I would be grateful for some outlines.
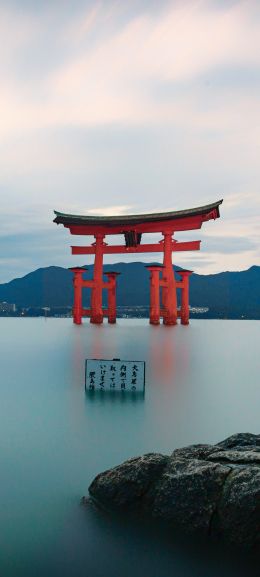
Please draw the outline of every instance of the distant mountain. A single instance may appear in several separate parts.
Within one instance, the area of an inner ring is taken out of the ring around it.
[[[244,318],[260,319],[260,266],[254,266],[247,270],[240,272],[227,272],[211,275],[204,275],[192,274],[190,281],[190,306],[209,307],[209,313],[205,316],[213,318]],[[25,276],[0,285],[0,302],[4,301],[15,304],[19,307],[64,307],[72,305],[73,297],[72,273],[68,270],[60,267],[51,266],[46,268],[42,268],[30,273]],[[117,270],[121,275],[118,279],[117,302],[118,306],[141,306],[149,304],[149,272],[145,269],[146,264],[139,262],[121,263],[103,266],[105,271]],[[84,298],[84,305],[89,306],[89,292],[86,288]],[[91,278],[93,266],[89,266],[85,278]],[[104,291],[104,305],[106,302],[106,291]],[[176,273],[180,269],[176,268]]]
[[[14,279],[8,283],[0,284],[0,302],[4,301],[14,303],[18,306],[23,307],[62,306],[66,306],[71,304],[73,296],[72,281],[72,273],[66,269],[60,267],[50,266],[51,267],[37,269],[21,278]]]
[[[243,316],[254,319],[260,319],[260,266],[253,266],[247,270],[239,272],[224,272],[213,275],[200,275],[194,274],[191,278],[191,304],[202,304],[208,307],[212,313],[221,313],[221,316],[229,318],[239,318]]]

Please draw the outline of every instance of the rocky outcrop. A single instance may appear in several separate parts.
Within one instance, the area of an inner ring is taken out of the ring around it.
[[[124,463],[97,476],[89,487],[90,498],[110,510],[122,510],[130,514],[141,514],[167,523],[172,529],[181,530],[192,535],[203,535],[219,538],[226,542],[260,552],[260,436],[247,433],[234,435],[216,445],[195,445],[176,450],[169,456],[158,454],[150,454],[128,460]]]

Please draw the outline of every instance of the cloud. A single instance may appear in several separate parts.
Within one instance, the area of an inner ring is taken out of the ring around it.
[[[234,209],[238,208],[236,207],[241,207],[241,205],[244,205],[245,199],[246,197],[246,200],[249,206],[255,207],[257,203],[260,207],[260,196],[258,191],[258,193],[251,191],[241,191],[243,192],[238,192],[231,194],[228,195],[225,199],[225,209],[231,211],[229,212],[234,213]]]
[[[19,1],[2,2],[0,8],[0,27],[2,46],[0,57],[0,195],[1,241],[5,243],[6,258],[2,278],[14,274],[16,246],[19,254],[19,270],[52,264],[71,265],[70,247],[72,239],[66,230],[52,224],[54,208],[63,212],[98,214],[163,211],[201,205],[224,197],[220,221],[205,223],[202,230],[179,234],[178,238],[202,238],[201,255],[178,254],[179,264],[192,262],[205,273],[257,264],[259,240],[259,151],[260,25],[259,2],[198,0],[162,1],[134,0],[130,2],[78,0],[72,3],[25,0],[21,11]],[[8,253],[11,267],[8,273]],[[83,240],[75,238],[74,245]]]
[[[221,254],[221,253],[228,254],[241,253],[254,250],[260,245],[255,241],[249,238],[244,238],[240,236],[236,237],[225,236],[221,235],[222,236],[208,236],[210,237],[203,236],[203,248],[204,252],[216,253]]]
[[[123,215],[132,212],[133,207],[130,205],[121,205],[123,206],[118,206],[100,207],[91,209],[87,209],[84,213],[84,214],[97,215],[103,216],[118,215]]]
[[[228,239],[239,238],[243,241],[251,240],[255,243],[259,238],[259,216],[257,212],[253,217],[252,215],[243,217],[243,212],[240,217],[232,218],[226,218],[221,222],[220,226],[214,228],[209,226],[210,223],[205,223],[204,228],[201,232],[200,236],[202,239],[205,235],[209,237],[218,238],[221,242],[221,238]],[[251,214],[255,209],[255,204],[251,209]],[[259,241],[257,244],[259,245]]]
[[[243,83],[241,78],[240,91],[235,100],[232,94],[228,94],[220,107],[200,106],[201,89],[197,94],[197,102],[188,90],[167,102],[151,98],[152,86],[173,82],[176,86],[189,83],[211,71],[232,66],[241,67],[260,66],[259,46],[260,23],[256,2],[245,3],[240,2],[221,10],[208,2],[193,2],[169,3],[167,9],[164,5],[160,12],[146,9],[134,13],[122,22],[120,8],[117,3],[94,3],[73,18],[58,18],[60,7],[47,7],[45,11],[24,14],[5,9],[2,15],[2,35],[3,46],[7,41],[8,51],[2,55],[5,76],[1,93],[1,125],[3,134],[42,127],[73,125],[103,125],[109,123],[138,123],[178,121],[216,128],[223,119],[232,125],[236,123],[241,105],[247,109],[247,114],[252,115],[258,106],[257,99],[252,95],[241,92]],[[47,58],[44,52],[46,39],[48,43]],[[22,77],[19,66],[23,67],[26,76]],[[39,76],[39,60],[42,72]]]

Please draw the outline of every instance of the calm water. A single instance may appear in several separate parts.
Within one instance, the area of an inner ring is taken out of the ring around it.
[[[80,506],[80,498],[87,493],[87,487],[97,473],[130,457],[151,451],[169,453],[176,447],[203,442],[215,443],[236,432],[248,431],[259,434],[259,417],[260,397],[259,376],[260,362],[259,355],[260,321],[193,321],[189,327],[150,327],[145,320],[122,320],[115,326],[94,327],[87,322],[82,327],[75,327],[69,319],[1,319],[0,344],[1,381],[0,394],[0,457],[1,461],[0,504],[0,575],[6,577],[58,576],[119,577],[131,576],[168,577],[207,577],[249,575],[242,567],[238,570],[233,560],[213,561],[179,546],[172,546],[144,528],[131,526],[126,520],[115,520],[98,511]],[[100,394],[86,396],[84,390],[84,361],[86,357],[138,359],[147,361],[147,381],[145,398]]]

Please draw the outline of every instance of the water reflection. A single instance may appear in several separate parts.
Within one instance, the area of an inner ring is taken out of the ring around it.
[[[110,326],[95,327],[87,322],[80,327],[73,326],[70,319],[53,319],[43,322],[39,319],[0,319],[1,361],[0,411],[1,471],[0,568],[4,577],[64,576],[117,577],[135,576],[164,577],[171,575],[178,577],[251,576],[250,569],[246,571],[222,558],[219,567],[206,561],[205,552],[194,554],[188,549],[177,548],[155,533],[154,540],[147,528],[129,527],[124,518],[118,521],[79,507],[80,500],[95,475],[131,457],[154,451],[170,454],[176,447],[198,442],[214,443],[237,431],[258,432],[260,396],[259,381],[259,323],[243,321],[192,321],[190,327],[149,327],[146,321],[120,321],[116,327]],[[110,358],[146,361],[147,375],[145,395],[97,391],[85,395],[84,371],[86,358]]]
[[[129,391],[119,391],[121,390],[112,391],[108,390],[102,391],[99,390],[93,391],[86,390],[85,393],[86,397],[86,401],[92,403],[96,402],[100,404],[119,404],[123,405],[130,404],[135,404],[141,401],[143,402],[145,398],[145,391],[135,391],[137,392]]]
[[[222,577],[257,577],[257,565],[251,562],[249,558],[238,551],[225,551],[223,547],[205,540],[194,538],[190,539],[175,532],[169,527],[152,522],[140,518],[138,524],[134,518],[126,520],[124,515],[111,515],[93,508],[89,512],[94,522],[98,523],[100,527],[110,533],[107,545],[111,554],[113,550],[117,558],[118,575],[124,575],[124,577],[142,577],[146,576],[153,577],[167,577],[171,575],[175,577]],[[138,562],[133,570],[131,559],[134,550],[134,557]],[[106,577],[114,577],[113,567],[106,573]],[[132,548],[128,548],[131,542]],[[120,542],[120,551],[118,547]]]
[[[82,386],[82,377],[84,380],[84,364],[83,360],[85,355],[84,345],[84,341],[82,337],[83,327],[79,326],[72,325],[71,329],[72,333],[71,361],[70,367],[71,373],[71,381],[72,385],[77,387],[77,388]]]
[[[153,326],[147,335],[148,339],[148,360],[150,376],[154,380],[160,380],[160,382],[168,382],[170,377],[172,382],[175,382],[176,370],[176,351],[174,346],[173,333],[176,329],[176,327]]]

